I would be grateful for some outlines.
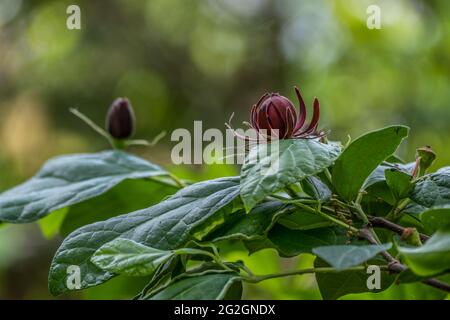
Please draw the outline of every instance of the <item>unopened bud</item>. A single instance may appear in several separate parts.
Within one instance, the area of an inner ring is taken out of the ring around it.
[[[133,134],[134,130],[134,113],[131,104],[127,98],[117,98],[111,105],[108,111],[106,119],[106,128],[110,135],[114,138],[119,140],[129,138]]]
[[[422,244],[419,232],[414,228],[405,228],[402,233],[401,238],[401,239],[414,246],[421,246]]]

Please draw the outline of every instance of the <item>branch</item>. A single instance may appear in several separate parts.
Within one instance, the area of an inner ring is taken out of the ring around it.
[[[406,228],[403,227],[386,219],[381,217],[377,217],[369,216],[369,222],[370,222],[372,226],[386,229],[394,232],[402,236]],[[420,233],[419,232],[420,239],[424,242],[428,240],[430,236]]]
[[[402,264],[396,259],[386,251],[381,252],[381,254],[388,263],[388,270],[392,272],[399,273],[404,271],[408,268]],[[428,279],[422,281],[422,283],[441,290],[448,292],[450,292],[450,285],[444,282],[440,281],[436,279]],[[370,231],[367,227],[360,230],[359,235],[362,238],[366,239],[369,243],[374,244],[379,244],[374,238]]]

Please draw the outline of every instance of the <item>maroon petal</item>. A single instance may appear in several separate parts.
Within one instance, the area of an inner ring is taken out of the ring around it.
[[[316,98],[314,98],[313,107],[313,116],[309,125],[306,129],[299,133],[302,134],[309,134],[315,131],[317,128],[320,116],[320,107],[319,100]]]
[[[295,124],[295,119],[291,109],[287,109],[286,112],[286,132],[283,138],[289,138],[292,136],[294,129]]]
[[[294,87],[300,106],[299,115],[299,117],[296,124],[294,128],[294,133],[301,129],[303,126],[305,122],[306,118],[306,107],[304,101],[298,88],[296,87]]]
[[[267,109],[267,105],[265,104],[261,105],[263,106],[258,106],[256,110],[256,115],[259,129],[262,130],[270,130],[270,124],[268,120]]]

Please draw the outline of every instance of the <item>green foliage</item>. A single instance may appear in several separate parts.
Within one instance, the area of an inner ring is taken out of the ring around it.
[[[81,287],[85,288],[100,284],[114,276],[110,272],[106,272],[93,265],[90,259],[97,249],[116,238],[126,238],[159,249],[175,249],[193,239],[191,232],[197,226],[203,223],[211,216],[217,213],[232,202],[239,195],[239,187],[238,178],[232,177],[203,182],[189,186],[155,206],[128,214],[123,215],[82,227],[69,235],[64,241],[56,253],[51,266],[49,277],[49,289],[54,294],[60,294],[68,291],[65,283],[59,280],[65,277],[67,266],[76,265],[80,267],[82,274],[88,274],[81,283]]]
[[[186,185],[177,178],[145,160],[120,151],[62,157],[48,162],[36,176],[27,182],[0,195],[0,203],[5,209],[0,214],[4,221],[20,223],[41,219],[40,225],[46,235],[51,236],[58,232],[67,236],[54,256],[49,272],[49,289],[54,296],[72,291],[67,284],[69,267],[76,266],[80,269],[80,289],[86,289],[102,284],[118,275],[141,277],[143,289],[135,298],[142,299],[241,299],[243,284],[257,284],[273,278],[314,274],[322,299],[337,299],[352,293],[391,292],[394,280],[401,286],[417,282],[445,290],[450,290],[447,277],[450,270],[449,194],[450,186],[448,167],[429,174],[419,170],[412,176],[415,161],[404,165],[391,156],[408,132],[405,126],[393,126],[363,135],[347,147],[341,155],[338,143],[320,142],[316,139],[280,140],[279,161],[272,163],[267,156],[255,161],[262,150],[274,145],[262,145],[251,150],[240,177],[227,177]],[[246,262],[266,248],[282,257],[290,258],[305,254],[315,259],[312,265],[279,273],[254,274]],[[379,267],[381,280],[373,289],[368,286],[368,266]],[[238,246],[252,256],[225,260],[226,250]],[[414,248],[408,245],[412,234],[418,237]],[[421,234],[410,226],[429,233],[431,237]],[[375,212],[377,219],[370,216],[368,208]],[[380,207],[388,208],[386,214],[381,214]],[[369,222],[377,220],[376,229]]]

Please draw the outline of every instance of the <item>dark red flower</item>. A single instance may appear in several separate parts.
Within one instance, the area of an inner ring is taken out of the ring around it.
[[[124,139],[128,138],[133,134],[134,130],[134,113],[130,101],[126,98],[117,98],[111,105],[108,111],[106,119],[106,128],[112,137],[116,139]]]
[[[306,124],[306,106],[298,88],[294,87],[300,106],[300,108],[298,116],[295,108],[289,99],[276,93],[267,93],[262,96],[257,103],[252,107],[250,121],[250,126],[258,132],[264,131],[266,135],[282,139],[297,138],[315,138],[323,136],[325,133],[317,131],[320,113],[320,106],[317,98],[314,99],[313,106],[313,115],[310,122]]]

